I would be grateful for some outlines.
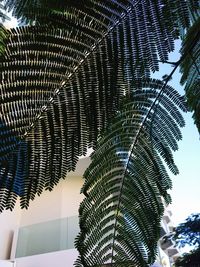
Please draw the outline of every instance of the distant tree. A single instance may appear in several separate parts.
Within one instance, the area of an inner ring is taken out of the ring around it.
[[[185,253],[176,260],[175,265],[177,267],[181,267],[179,266],[186,267],[199,267],[200,265],[200,213],[195,213],[197,214],[192,214],[182,223],[176,227],[174,233],[172,237],[175,241],[179,247],[184,247],[185,245],[189,245],[194,247],[195,248],[188,253]]]
[[[183,247],[188,244],[188,245],[198,247],[196,248],[200,248],[200,213],[195,213],[197,214],[192,214],[182,223],[178,225],[179,226],[175,228],[175,233],[173,237],[173,238],[180,247]]]
[[[198,248],[193,250],[188,253],[184,253],[182,256],[177,259],[175,263],[175,267],[199,267],[200,265],[200,248]]]

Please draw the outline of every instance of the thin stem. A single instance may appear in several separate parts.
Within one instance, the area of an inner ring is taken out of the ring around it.
[[[158,60],[158,62],[165,64],[176,65],[178,63],[176,62],[164,61]]]

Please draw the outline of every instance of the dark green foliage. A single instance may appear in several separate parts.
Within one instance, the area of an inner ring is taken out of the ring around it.
[[[184,253],[183,256],[179,257],[176,261],[175,263],[175,267],[200,267],[200,247],[188,253]]]
[[[191,44],[195,39],[195,45],[182,63],[181,66],[181,72],[183,73],[181,81],[182,84],[186,84],[185,88],[188,105],[190,110],[194,112],[193,117],[199,131],[200,131],[200,18],[198,18],[193,25],[186,35],[183,41],[183,45],[181,51],[182,54],[186,53],[186,51],[188,51]]]
[[[179,246],[184,247],[182,246],[188,245],[193,246],[200,247],[200,214],[198,213],[190,215],[183,223],[182,223],[177,226],[173,235],[173,238]]]
[[[29,200],[42,193],[43,189],[51,190],[68,171],[74,170],[79,156],[84,154],[88,146],[95,147],[99,133],[105,129],[110,119],[115,115],[119,108],[119,104],[124,95],[130,96],[130,86],[136,78],[148,77],[151,71],[158,70],[158,59],[165,61],[168,57],[168,53],[174,49],[174,39],[178,38],[183,28],[188,28],[190,24],[189,16],[191,3],[197,2],[174,1],[170,0],[150,1],[130,1],[126,0],[98,1],[91,0],[79,1],[64,1],[30,1],[6,0],[6,6],[13,10],[15,17],[24,17],[27,21],[31,20],[36,26],[20,27],[12,31],[7,47],[5,56],[1,60],[1,118],[0,125],[1,129],[0,166],[0,211],[4,208],[13,209],[18,194],[21,198],[21,206],[27,208],[29,204]],[[44,9],[44,5],[47,11],[43,17],[44,12],[34,13],[35,8]],[[167,156],[169,152],[166,148],[163,155]],[[162,146],[158,143],[159,150],[163,150]]]
[[[148,266],[154,262],[160,230],[159,224],[164,210],[163,200],[169,204],[170,198],[166,191],[172,186],[163,163],[163,159],[174,175],[178,172],[172,156],[172,150],[177,150],[177,141],[181,139],[181,133],[179,128],[184,126],[183,118],[178,109],[185,110],[183,98],[171,87],[160,81],[145,79],[133,82],[130,99],[125,98],[121,108],[105,133],[98,142],[98,146],[92,157],[92,162],[84,175],[85,181],[82,191],[86,197],[80,206],[80,227],[81,231],[75,243],[80,255],[74,266],[100,266],[108,262],[113,263],[117,266]]]
[[[3,25],[4,21],[9,19],[5,13],[5,11],[4,4],[3,6],[0,2],[0,55],[4,54],[5,50],[6,42],[9,36],[9,31],[5,29],[5,27]]]
[[[200,265],[200,213],[195,213],[188,216],[188,217],[184,222],[180,224],[175,228],[174,227],[174,232],[168,237],[167,238],[173,239],[179,247],[183,247],[187,245],[191,246],[192,250],[188,253],[185,253],[177,258],[175,262],[175,266],[178,267],[199,267]]]

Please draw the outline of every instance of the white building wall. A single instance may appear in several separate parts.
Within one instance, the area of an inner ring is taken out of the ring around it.
[[[53,192],[45,191],[40,195],[42,196],[36,196],[34,200],[30,202],[30,206],[29,206],[28,210],[22,210],[22,212],[20,224],[21,227],[34,224],[52,220],[59,218],[60,218],[61,214],[62,189],[62,186],[65,186],[67,183],[67,181],[62,181],[62,182],[58,184],[58,186],[54,188]]]
[[[73,216],[78,215],[78,211],[79,205],[83,198],[80,194],[80,190],[82,186],[83,182],[82,176],[85,170],[89,164],[90,160],[89,158],[82,158],[77,165],[76,172],[68,174],[66,180],[62,180],[51,192],[45,190],[40,197],[37,196],[34,201],[30,201],[30,206],[28,210],[21,210],[18,203],[13,212],[5,211],[0,214],[0,260],[10,259],[11,247],[14,232],[16,232],[18,228],[34,224],[53,220],[61,218]],[[16,248],[15,239],[14,243],[13,252],[14,252]]]
[[[20,223],[21,211],[19,207],[19,204],[17,204],[14,210],[15,211],[3,211],[3,213],[0,213],[0,260],[5,260],[10,258],[10,255],[12,242],[14,231],[19,228]]]
[[[0,260],[0,267],[15,267],[13,262],[8,261],[4,260]]]
[[[84,171],[89,164],[90,158],[84,158],[79,161],[76,172],[67,174],[66,180],[61,180],[52,192],[46,191],[43,192],[40,197],[37,196],[34,201],[31,201],[30,206],[28,210],[22,210],[20,220],[19,226],[24,227],[35,224],[47,222],[66,217],[77,216],[80,203],[84,196],[80,194],[80,190],[82,186],[84,181],[82,177]],[[47,267],[45,266],[51,267],[58,266],[60,267],[65,266],[72,267],[78,253],[75,249],[70,249],[68,250],[60,251],[26,257],[16,259],[16,267]],[[16,252],[16,247],[17,231],[16,233],[12,252]],[[12,259],[14,259],[15,253],[12,253]]]
[[[77,252],[75,249],[70,249],[72,250],[61,251],[44,254],[27,257],[21,258],[16,259],[16,262],[15,267],[61,267],[73,267],[73,264],[74,262],[77,258],[78,253]]]
[[[28,210],[22,210],[22,214],[20,224],[20,226],[25,226],[33,224],[57,219],[67,217],[78,215],[79,205],[83,198],[83,195],[79,194],[84,181],[82,177],[84,171],[89,164],[90,160],[89,158],[84,158],[79,161],[76,172],[72,172],[68,174],[65,180],[61,180],[57,186],[55,186],[54,190],[50,192],[45,190],[40,197],[37,196],[34,200],[30,202],[30,206]]]

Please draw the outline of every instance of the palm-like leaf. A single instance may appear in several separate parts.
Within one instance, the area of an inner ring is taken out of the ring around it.
[[[88,146],[95,146],[98,134],[105,128],[108,122],[118,109],[120,100],[124,94],[130,95],[130,85],[136,77],[148,76],[151,70],[157,70],[159,57],[162,61],[167,60],[168,53],[174,49],[174,39],[178,37],[182,27],[188,27],[190,23],[189,16],[189,4],[199,1],[184,1],[160,0],[156,2],[147,0],[141,1],[124,0],[100,1],[87,0],[82,3],[69,1],[64,7],[54,6],[48,6],[52,21],[56,21],[55,26],[51,23],[43,25],[45,19],[40,20],[36,27],[23,27],[12,30],[5,57],[1,62],[1,115],[0,119],[1,135],[1,141],[0,156],[1,160],[0,177],[0,209],[7,208],[13,209],[17,195],[21,195],[21,206],[28,208],[29,200],[34,198],[36,194],[40,194],[44,188],[51,190],[61,177],[65,177],[67,171],[74,170],[79,155],[84,154]],[[7,7],[13,8],[16,15],[30,14],[27,10],[30,1],[12,1],[6,0]],[[31,1],[33,5],[41,1]],[[39,3],[39,9],[43,7]],[[124,82],[128,85],[123,87]]]
[[[184,121],[178,109],[186,110],[182,97],[172,88],[156,80],[148,80],[144,82],[139,81],[133,85],[144,88],[141,90],[134,90],[130,99],[124,103],[121,110],[107,130],[105,134],[99,141],[98,146],[92,157],[92,163],[84,174],[85,182],[82,191],[86,196],[80,207],[80,227],[81,231],[76,241],[76,246],[81,255],[74,266],[101,266],[107,263],[112,263],[116,266],[148,266],[154,262],[156,253],[156,247],[160,232],[159,224],[164,210],[163,199],[169,204],[170,198],[166,191],[171,187],[171,182],[164,167],[163,160],[175,175],[178,171],[170,151],[177,149],[177,141],[181,139],[180,127],[184,126]]]
[[[185,59],[181,65],[181,70],[183,74],[182,77],[181,82],[182,84],[186,83],[185,89],[188,102],[188,105],[191,111],[194,111],[193,117],[196,124],[200,132],[200,18],[198,18],[195,22],[193,26],[191,28],[187,33],[184,40],[183,39],[183,44],[181,52],[183,54],[190,50],[190,52]],[[190,48],[195,39],[196,39],[195,45],[192,50]]]

